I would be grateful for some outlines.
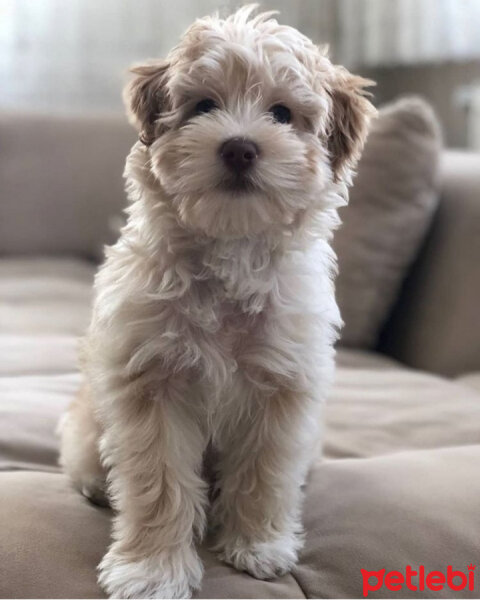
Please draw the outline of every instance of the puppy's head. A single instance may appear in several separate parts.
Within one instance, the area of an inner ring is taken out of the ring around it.
[[[210,16],[195,22],[166,59],[135,68],[136,77],[127,87],[125,96],[133,120],[140,131],[140,138],[149,149],[153,174],[158,179],[184,226],[193,231],[217,238],[233,238],[296,227],[310,211],[321,208],[322,194],[332,182],[348,181],[350,172],[359,156],[374,109],[365,97],[364,89],[370,82],[352,75],[343,68],[332,65],[325,52],[293,28],[280,25],[268,13],[252,17],[252,7],[245,7],[225,20]]]

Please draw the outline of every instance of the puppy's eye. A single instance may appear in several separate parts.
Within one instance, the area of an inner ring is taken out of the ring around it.
[[[291,122],[291,116],[292,118],[291,112],[289,108],[281,104],[276,104],[270,108],[270,112],[277,123],[287,124]]]
[[[214,100],[210,99],[204,99],[202,100],[196,104],[195,109],[195,113],[197,114],[208,113],[217,108],[217,105]]]

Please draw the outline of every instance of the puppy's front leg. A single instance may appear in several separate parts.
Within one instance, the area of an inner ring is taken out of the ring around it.
[[[195,537],[201,537],[204,528],[205,516],[206,487],[200,476],[205,439],[192,408],[186,402],[186,385],[180,381],[169,380],[160,382],[160,387],[149,393],[130,387],[123,391],[109,403],[105,437],[102,443],[102,455],[110,469],[111,493],[114,507],[118,512],[114,522],[113,535],[114,541],[99,567],[99,583],[112,597],[129,598],[189,598],[192,588],[199,587],[202,575],[202,566],[194,546]]]
[[[235,407],[237,414],[230,414],[224,424],[219,437],[220,455],[219,494],[213,509],[213,515],[218,531],[217,545],[221,558],[238,569],[243,570],[260,579],[268,579],[289,571],[296,561],[298,552],[302,545],[301,524],[301,487],[304,482],[311,454],[312,441],[315,435],[316,425],[315,413],[312,409],[312,400],[300,391],[280,389],[271,395],[257,394],[246,385]]]

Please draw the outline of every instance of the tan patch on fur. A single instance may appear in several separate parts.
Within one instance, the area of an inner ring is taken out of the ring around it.
[[[314,175],[316,175],[318,170],[318,159],[315,151],[313,148],[309,148],[307,151],[306,155],[306,159],[310,172]]]

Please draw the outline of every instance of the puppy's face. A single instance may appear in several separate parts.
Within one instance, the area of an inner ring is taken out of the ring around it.
[[[141,131],[141,139],[150,149],[152,170],[172,203],[182,224],[192,231],[223,239],[256,235],[266,231],[290,229],[303,222],[311,209],[322,209],[322,193],[332,181],[346,179],[361,150],[373,109],[362,93],[367,82],[330,63],[324,52],[294,29],[279,25],[266,14],[250,18],[251,8],[245,8],[225,20],[206,18],[195,22],[166,60],[134,69],[137,76],[127,89],[126,96],[134,119]]]

